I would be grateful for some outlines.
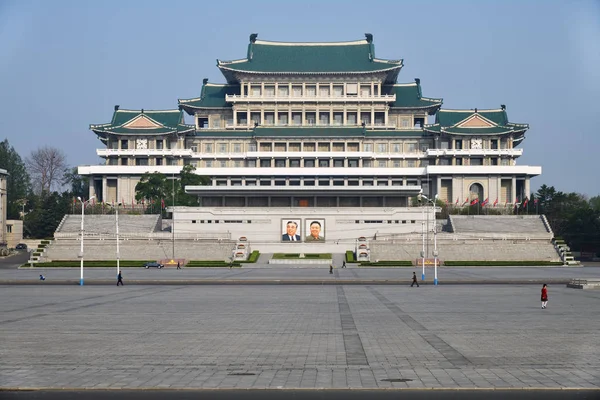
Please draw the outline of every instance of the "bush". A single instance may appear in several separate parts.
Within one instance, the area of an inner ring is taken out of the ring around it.
[[[41,243],[40,247],[41,245],[45,245],[43,246],[50,244],[50,240],[42,240]]]
[[[221,268],[230,266],[229,262],[221,261],[215,261],[209,260],[205,261],[201,260],[193,260],[188,262],[185,266],[186,267],[199,268],[197,267],[208,268]],[[238,262],[233,262],[231,265],[233,267],[241,267],[241,264]]]
[[[43,268],[62,267],[80,267],[80,261],[70,260],[53,260],[55,261],[38,263],[34,264],[35,267]],[[84,268],[88,267],[111,268],[116,268],[116,260],[98,260],[86,261],[84,258]],[[142,267],[146,262],[150,262],[155,260],[120,260],[119,265],[121,267]]]
[[[354,252],[350,250],[349,249],[346,253],[345,258],[346,256],[346,262],[354,262],[356,261]]]
[[[563,265],[562,262],[536,261],[444,261],[444,266],[544,266]]]
[[[332,257],[331,253],[308,253],[304,254],[304,259],[332,259]],[[301,260],[300,255],[299,253],[276,253],[271,257],[274,259],[297,259]]]

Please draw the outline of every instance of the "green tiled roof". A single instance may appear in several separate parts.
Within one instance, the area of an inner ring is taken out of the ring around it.
[[[231,104],[226,103],[225,98],[226,95],[240,94],[240,85],[232,85],[214,84],[206,82],[203,85],[200,97],[191,99],[178,99],[179,104],[188,114],[193,115],[195,109],[202,108],[220,108],[231,107]]]
[[[502,108],[489,110],[448,110],[440,109],[436,114],[435,124],[424,127],[426,131],[439,134],[443,133],[457,135],[493,135],[516,134],[521,137],[530,126],[526,124],[509,123],[504,105]],[[464,127],[458,126],[475,116],[480,117],[491,125],[488,127]]]
[[[396,101],[390,106],[394,108],[417,109],[429,109],[431,116],[440,107],[443,101],[442,99],[432,98],[427,98],[422,96],[420,81],[417,79],[415,83],[404,84],[384,85],[382,88],[382,94],[396,94]]]
[[[371,35],[368,39],[349,42],[321,43],[299,43],[279,42],[256,40],[254,34],[249,45],[247,57],[243,59],[228,61],[217,60],[217,64],[229,82],[236,82],[233,72],[255,73],[266,74],[330,74],[367,73],[389,71],[387,82],[394,82],[398,72],[403,66],[402,60],[382,60],[375,57],[374,47]]]
[[[195,128],[193,125],[188,125],[184,123],[183,110],[123,110],[116,108],[111,123],[101,124],[94,124],[90,125],[90,129],[98,135],[101,140],[105,140],[108,135],[162,135],[175,133],[179,134],[192,132]],[[139,128],[127,127],[128,123],[133,123],[140,118],[145,118],[157,126],[155,127]]]

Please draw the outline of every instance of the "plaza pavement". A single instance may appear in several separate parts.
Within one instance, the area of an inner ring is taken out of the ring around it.
[[[0,285],[0,388],[145,389],[359,389],[526,389],[600,389],[600,291],[568,289],[563,285],[550,285],[548,309],[540,309],[539,286],[530,284],[465,285],[427,285],[411,288],[407,285],[159,285],[127,285],[128,275],[168,276],[186,271],[126,271],[124,287],[101,285]],[[484,269],[487,277],[527,279],[538,275],[533,270],[508,269]],[[244,274],[246,270],[194,270],[200,279],[224,279],[230,274]],[[325,274],[314,269],[261,270],[270,278],[296,272]],[[364,270],[380,277],[413,272],[409,269]],[[479,277],[478,271],[455,269],[455,276]],[[339,276],[364,273],[362,269],[337,270]],[[569,275],[575,270],[547,269],[555,276]],[[51,274],[77,274],[77,269],[47,272]],[[106,271],[88,271],[92,280],[94,272],[100,277]]]

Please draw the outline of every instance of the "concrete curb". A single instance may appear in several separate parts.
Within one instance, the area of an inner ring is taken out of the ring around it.
[[[125,280],[125,285],[385,285],[410,286],[411,280],[396,280],[338,279],[330,279],[259,279],[255,280],[217,279],[191,279],[183,280],[179,279],[149,280]],[[514,279],[512,280],[452,280],[440,281],[438,286],[451,285],[541,285],[545,283],[553,285],[567,285],[571,279],[526,279],[520,280]],[[9,280],[0,280],[0,285],[79,285],[79,280],[68,279],[45,280],[31,279]],[[84,285],[116,285],[116,280],[98,279],[86,279]],[[418,283],[426,286],[433,285],[432,280]]]

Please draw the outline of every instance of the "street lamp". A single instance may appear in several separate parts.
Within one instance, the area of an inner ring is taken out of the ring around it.
[[[84,285],[83,271],[84,257],[84,249],[83,245],[84,237],[84,213],[85,205],[95,198],[95,196],[91,196],[87,201],[83,201],[81,197],[76,197],[81,203],[82,214],[81,217],[81,234],[80,255],[79,253],[80,261],[80,286]]]
[[[433,226],[434,242],[434,249],[433,253],[434,259],[434,285],[438,285],[437,266],[438,262],[437,239],[437,234],[435,214],[435,203],[438,198],[438,194],[435,195],[434,199],[429,199],[426,195],[422,194],[422,189],[418,196],[418,201],[424,199],[432,205]],[[423,267],[423,272],[424,270],[424,265]],[[423,278],[424,276],[424,271],[423,273]]]
[[[422,206],[422,223],[421,221],[422,229],[422,249],[421,253],[422,263],[422,281],[426,280],[425,279],[425,210]]]
[[[117,203],[116,214],[116,254],[117,274],[117,278],[120,272],[120,261],[119,240],[119,226],[118,215],[118,211],[120,204],[121,203]]]

